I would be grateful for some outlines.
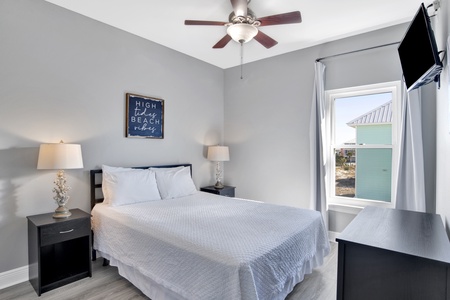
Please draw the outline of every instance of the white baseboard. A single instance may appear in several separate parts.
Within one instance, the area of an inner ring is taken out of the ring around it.
[[[339,236],[340,232],[328,231],[328,235],[330,243],[331,242],[336,242],[336,238]]]
[[[28,265],[23,267],[22,267],[11,270],[1,273],[0,274],[0,289],[2,289],[15,285],[19,283],[24,282],[29,280],[29,270]]]

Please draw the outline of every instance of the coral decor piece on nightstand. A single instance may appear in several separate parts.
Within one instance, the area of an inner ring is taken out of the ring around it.
[[[56,212],[58,212],[62,213],[66,204],[70,198],[69,194],[68,196],[68,191],[70,191],[71,187],[67,185],[67,182],[66,177],[63,170],[59,170],[57,173],[57,178],[54,182],[56,186],[56,187],[52,189],[55,194],[53,198],[59,206],[56,210]]]

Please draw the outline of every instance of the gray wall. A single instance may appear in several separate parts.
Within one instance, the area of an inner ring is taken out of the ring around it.
[[[437,90],[436,109],[437,113],[436,118],[436,146],[437,150],[436,159],[437,163],[436,170],[436,212],[441,215],[446,225],[447,232],[450,237],[450,201],[449,197],[450,193],[450,161],[449,157],[450,151],[450,103],[449,84],[450,80],[448,72],[449,72],[448,66],[449,60],[448,56],[450,53],[447,52],[447,58],[444,62],[446,65],[444,70],[441,74],[441,89]],[[448,49],[448,36],[450,32],[450,24],[449,20],[450,10],[450,6],[447,0],[441,1],[442,8],[436,18],[436,33],[439,49]]]
[[[317,56],[317,50],[311,48],[304,50],[249,64],[244,65],[244,79],[240,79],[240,68],[227,69],[225,73],[225,143],[230,146],[231,160],[226,165],[225,181],[236,186],[236,192],[239,197],[261,200],[267,202],[304,207],[308,207],[309,187],[309,137],[310,107],[314,75],[314,60]]]
[[[248,64],[244,66],[244,80],[240,79],[239,68],[228,69],[225,73],[225,143],[231,146],[232,160],[226,164],[226,181],[237,186],[237,195],[244,198],[256,199],[268,202],[307,208],[309,204],[309,127],[313,85],[314,63],[317,58],[400,41],[405,33],[408,23],[333,42]],[[399,80],[402,76],[396,45],[323,60],[326,67],[325,89],[332,89]],[[435,127],[434,86],[426,88],[427,102],[423,109],[424,121],[424,132],[426,144],[425,154],[427,159],[427,197],[429,210],[434,211]],[[339,232],[352,220],[351,215],[333,211],[330,215],[330,230]]]
[[[304,207],[309,207],[309,127],[314,75],[314,63],[317,58],[393,42],[400,40],[405,30],[405,25],[333,42],[244,65],[245,78],[241,81],[238,68],[227,69],[225,73],[225,142],[230,145],[233,157],[226,165],[226,179],[231,183],[237,185],[238,196],[263,200],[269,202]],[[401,79],[401,72],[395,46],[336,58],[323,61],[326,66],[326,89],[332,89]],[[241,166],[247,166],[243,171]]]
[[[79,207],[89,212],[88,170],[107,164],[119,166],[131,166],[189,162],[193,164],[193,177],[197,187],[213,183],[213,164],[204,158],[205,146],[222,142],[223,134],[223,70],[156,44],[40,0],[1,0],[0,5],[0,221],[0,273],[27,265],[27,243],[26,216],[53,211],[56,207],[53,198],[52,189],[56,171],[36,169],[39,144],[60,141],[81,144],[84,158],[84,170],[67,170],[68,181],[72,188],[69,208]],[[128,139],[124,137],[125,95],[128,92],[165,99],[165,134],[163,140],[143,139]]]
[[[407,26],[403,25],[313,47],[245,65],[244,79],[240,81],[240,68],[232,68],[224,71],[184,55],[40,0],[1,0],[0,6],[0,273],[27,265],[26,216],[51,211],[55,208],[51,191],[55,173],[51,171],[36,170],[39,143],[63,141],[82,144],[85,169],[67,171],[72,191],[69,206],[89,210],[88,170],[105,164],[126,166],[189,162],[194,163],[194,182],[199,187],[213,182],[213,165],[204,158],[205,146],[223,142],[230,146],[231,161],[225,163],[225,183],[237,186],[237,196],[274,203],[303,207],[309,207],[309,124],[315,59],[322,57],[400,40]],[[427,181],[427,187],[437,196],[437,203],[431,195],[428,206],[442,214],[448,225],[450,206],[447,196],[450,192],[448,183],[450,164],[447,158],[450,149],[449,124],[448,76],[445,71],[443,86],[437,93],[437,117],[432,105],[427,105],[424,112],[424,133],[428,142],[427,160],[433,161],[435,143],[440,161],[435,174],[434,166],[427,169],[428,175],[437,181],[437,191],[432,181]],[[400,72],[393,48],[370,51],[363,54],[327,60],[327,89],[398,79]],[[165,122],[165,136],[164,140],[126,139],[124,133],[125,96],[126,91],[161,98],[166,101]],[[448,4],[443,0],[444,12],[440,11],[439,21],[441,44],[448,31]],[[376,63],[359,71],[363,62],[385,55],[392,65],[381,71]],[[340,215],[336,212],[331,223],[340,231],[351,218],[351,214]],[[433,101],[434,87],[428,87],[425,96]],[[438,129],[433,138],[433,125]]]

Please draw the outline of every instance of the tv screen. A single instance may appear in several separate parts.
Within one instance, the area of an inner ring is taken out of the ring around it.
[[[435,37],[431,25],[430,19],[423,2],[420,7],[408,28],[398,48],[399,55],[404,78],[408,91],[409,91],[434,81],[438,81],[439,75],[442,70],[443,65],[439,58],[439,54],[437,49]]]

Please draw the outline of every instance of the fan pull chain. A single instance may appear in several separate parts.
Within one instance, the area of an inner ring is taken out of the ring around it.
[[[243,79],[243,44],[245,43],[241,42],[240,45],[241,43],[241,75],[240,79]]]

